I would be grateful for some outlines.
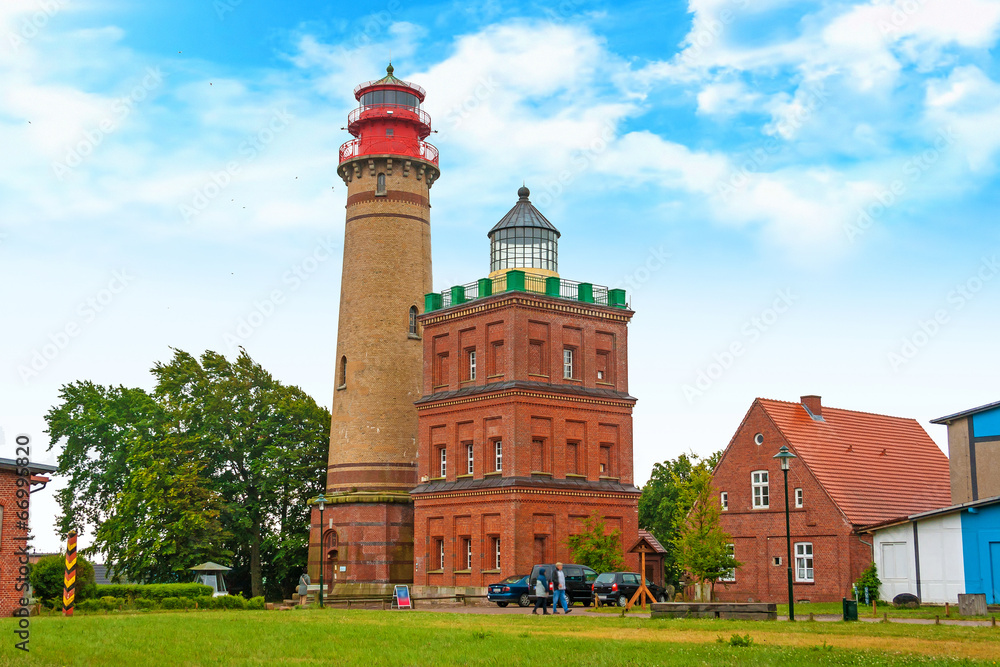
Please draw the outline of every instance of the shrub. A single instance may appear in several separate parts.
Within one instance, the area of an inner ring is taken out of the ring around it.
[[[166,597],[161,600],[160,603],[163,609],[170,610],[182,609],[182,598],[178,597]]]
[[[218,609],[246,609],[247,600],[241,596],[226,595],[215,598],[215,601]]]
[[[864,570],[860,577],[854,584],[857,592],[857,600],[867,603],[878,598],[881,582],[877,575],[877,568],[873,561],[868,568]]]
[[[157,605],[156,601],[143,598],[139,598],[134,600],[133,604],[136,609],[145,611],[148,610],[155,609]]]
[[[174,584],[109,584],[96,586],[97,595],[102,596],[108,595],[132,599],[144,598],[159,601],[168,597],[193,598],[212,594],[213,590],[210,586],[194,583],[176,583]]]
[[[83,612],[93,612],[101,610],[101,604],[99,600],[91,599],[86,599],[75,605],[75,610]]]
[[[197,608],[202,610],[209,609],[214,609],[218,607],[215,603],[215,599],[211,596],[201,596],[195,599],[197,604]]]
[[[251,610],[265,610],[265,598],[262,596],[252,597],[246,604],[246,609]]]
[[[65,571],[65,554],[56,554],[41,558],[30,567],[29,578],[35,598],[41,600],[60,599],[60,609],[63,592],[63,583]],[[77,559],[75,602],[79,602],[99,596],[95,590],[95,578],[93,566],[88,560],[78,554]]]
[[[124,598],[111,596],[102,596],[100,599],[100,608],[107,611],[111,611],[121,609],[124,607],[125,602]]]

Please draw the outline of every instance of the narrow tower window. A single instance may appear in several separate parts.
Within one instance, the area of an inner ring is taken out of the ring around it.
[[[346,387],[346,377],[347,361],[346,356],[342,356],[340,362],[338,373],[338,389],[342,389]]]
[[[379,173],[377,176],[377,180],[376,195],[386,195],[386,179],[384,173]]]
[[[416,306],[412,306],[409,310],[409,318],[408,333],[413,336],[417,336],[417,318],[418,312]]]
[[[573,379],[574,375],[573,354],[573,350],[570,348],[565,348],[563,357],[564,373],[564,379]]]

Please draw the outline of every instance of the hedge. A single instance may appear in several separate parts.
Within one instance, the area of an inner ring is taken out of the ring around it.
[[[118,597],[130,599],[147,599],[158,601],[171,597],[186,598],[194,598],[202,596],[211,595],[213,591],[212,587],[206,585],[194,583],[178,583],[176,584],[105,584],[96,586],[96,597]]]
[[[195,598],[175,596],[169,596],[157,601],[145,598],[126,599],[121,597],[109,596],[81,601],[75,608],[81,612],[108,612],[133,610],[148,611],[157,609],[170,610],[196,609],[201,610],[265,610],[265,599],[262,595],[248,600],[240,596],[200,596]]]

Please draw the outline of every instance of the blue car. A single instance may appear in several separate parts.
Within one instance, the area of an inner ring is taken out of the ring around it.
[[[505,607],[512,602],[516,603],[521,607],[526,607],[530,605],[528,579],[528,575],[514,575],[496,584],[492,584],[488,586],[488,590],[487,599],[492,602],[496,602],[499,607]]]

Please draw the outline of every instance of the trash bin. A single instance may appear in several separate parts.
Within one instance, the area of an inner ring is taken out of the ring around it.
[[[842,599],[843,609],[843,621],[858,621],[858,605],[857,601],[844,598]]]

